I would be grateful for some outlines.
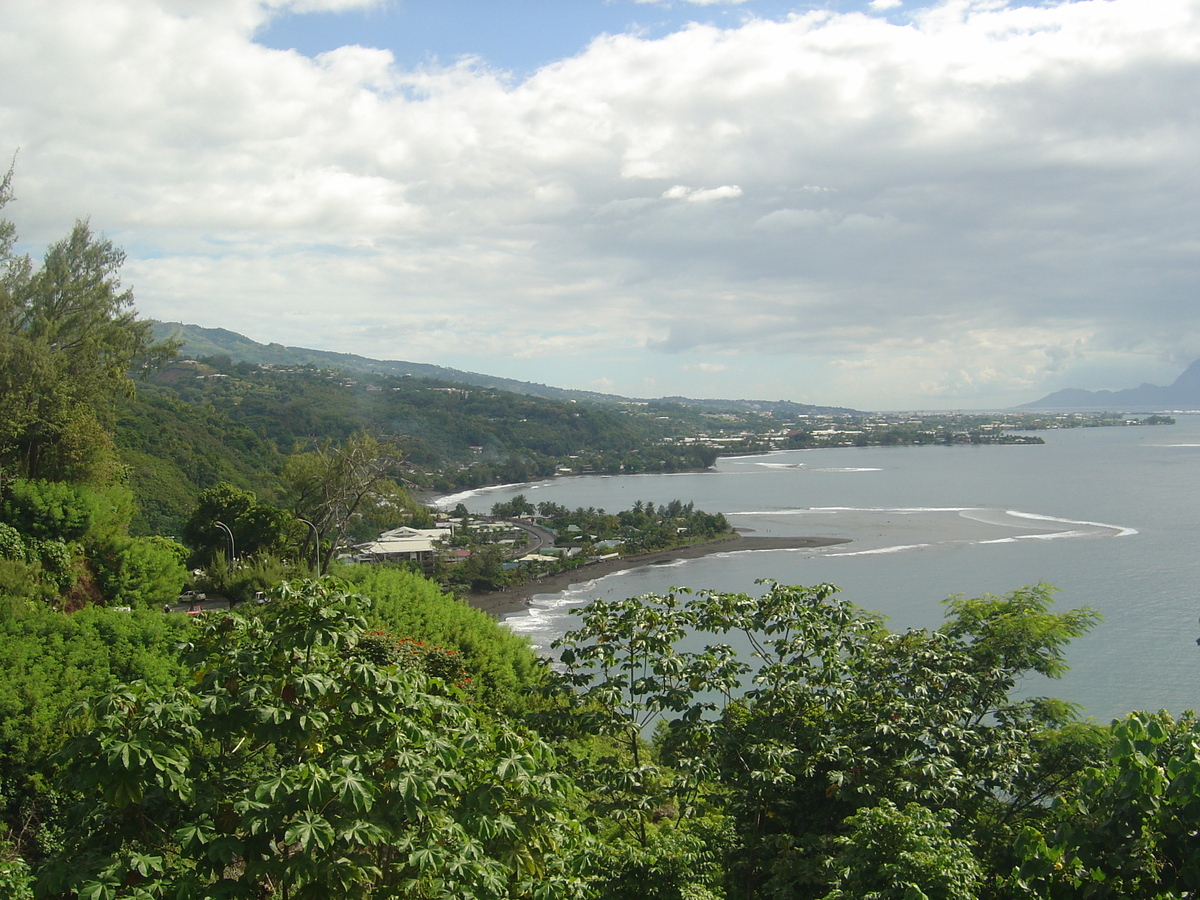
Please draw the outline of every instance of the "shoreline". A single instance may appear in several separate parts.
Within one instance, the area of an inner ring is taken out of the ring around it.
[[[459,595],[467,604],[497,618],[529,609],[529,598],[537,594],[558,593],[576,585],[620,571],[681,560],[701,558],[715,553],[735,551],[780,550],[803,549],[836,545],[850,542],[849,538],[827,537],[759,537],[736,534],[714,540],[646,553],[601,560],[543,577],[505,591],[475,592]]]

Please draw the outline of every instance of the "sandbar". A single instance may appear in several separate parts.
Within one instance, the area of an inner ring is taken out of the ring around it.
[[[615,572],[680,560],[700,558],[711,554],[738,551],[791,550],[823,547],[850,542],[847,537],[821,537],[765,536],[735,534],[709,541],[641,554],[623,556],[595,561],[576,568],[544,576],[508,590],[492,592],[473,592],[461,596],[470,606],[498,617],[526,610],[533,595],[562,592],[573,586],[600,578]]]

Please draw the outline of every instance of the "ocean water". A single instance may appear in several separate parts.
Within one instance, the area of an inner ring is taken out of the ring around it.
[[[1103,721],[1134,709],[1166,709],[1176,714],[1200,702],[1200,416],[1180,416],[1175,426],[1094,428],[1042,432],[1046,445],[862,448],[795,451],[720,460],[713,471],[672,475],[584,476],[489,489],[442,499],[481,512],[522,492],[531,500],[620,511],[638,500],[664,503],[677,498],[710,512],[723,512],[737,528],[756,535],[849,537],[849,543],[821,549],[717,553],[700,559],[629,569],[557,594],[535,594],[528,612],[507,617],[506,625],[544,650],[576,622],[572,611],[597,597],[617,598],[683,587],[757,592],[756,578],[791,584],[834,583],[850,601],[888,616],[891,628],[935,627],[943,620],[943,600],[953,594],[999,594],[1040,581],[1056,587],[1062,608],[1089,605],[1103,613],[1104,622],[1069,646],[1069,674],[1048,684],[1040,678],[1023,688],[1080,704],[1086,714]]]

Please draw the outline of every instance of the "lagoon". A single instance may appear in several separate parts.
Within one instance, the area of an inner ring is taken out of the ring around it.
[[[935,627],[942,620],[942,600],[953,594],[998,594],[1041,581],[1058,587],[1057,602],[1065,606],[1092,605],[1106,620],[1068,649],[1069,673],[1059,682],[1026,686],[1078,704],[1101,722],[1134,709],[1181,711],[1200,704],[1200,480],[1200,416],[1179,416],[1177,425],[1065,429],[1040,432],[1045,445],[836,448],[721,459],[712,471],[670,475],[586,476],[486,489],[443,499],[449,506],[461,500],[474,512],[487,512],[493,503],[524,493],[529,499],[618,511],[640,500],[661,504],[679,498],[707,511],[724,513],[738,529],[754,535],[850,538],[849,544],[798,550],[731,552],[622,571],[556,594],[537,594],[529,611],[506,617],[506,624],[544,650],[575,622],[571,611],[598,597],[626,597],[683,586],[754,592],[759,578],[797,584],[834,583],[855,603],[888,616],[890,628]]]

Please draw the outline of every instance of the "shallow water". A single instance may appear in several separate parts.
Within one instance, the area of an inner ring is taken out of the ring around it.
[[[856,604],[887,614],[893,627],[934,627],[942,620],[941,600],[952,594],[1001,593],[1040,581],[1059,587],[1058,602],[1067,606],[1093,605],[1106,620],[1067,651],[1071,670],[1059,684],[1028,686],[1083,705],[1087,713],[1103,720],[1135,708],[1179,711],[1197,706],[1200,668],[1197,590],[1200,580],[1200,416],[1181,416],[1176,426],[1077,429],[1045,432],[1046,445],[828,449],[722,459],[712,473],[566,478],[445,498],[481,513],[521,492],[531,500],[620,510],[639,500],[663,503],[679,498],[709,512],[723,511],[735,526],[758,535],[849,537],[852,543],[817,549],[719,553],[704,558],[623,571],[554,595],[537,595],[529,612],[508,617],[506,624],[544,649],[574,623],[570,611],[595,597],[622,597],[686,586],[754,592],[756,578],[801,584],[833,582]]]

